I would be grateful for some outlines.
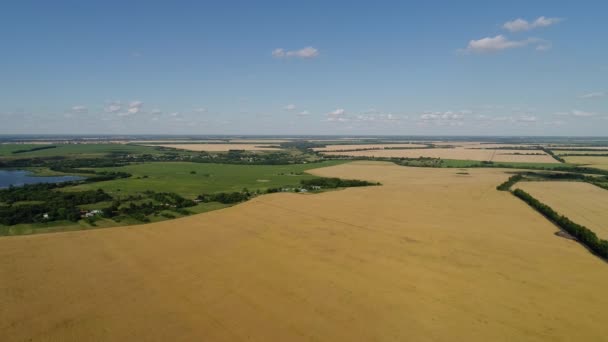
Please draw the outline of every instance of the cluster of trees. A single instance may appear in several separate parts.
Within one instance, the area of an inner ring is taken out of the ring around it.
[[[21,223],[30,223],[59,220],[64,220],[77,221],[80,217],[80,212],[79,205],[88,204],[111,200],[111,196],[100,189],[94,190],[75,192],[69,192],[55,191],[61,186],[58,184],[32,184],[19,187],[11,187],[7,189],[0,190],[0,201],[6,204],[0,207],[0,223],[7,225],[13,225]]]
[[[171,210],[186,215],[191,213],[184,209],[196,205],[195,201],[185,198],[176,193],[147,191],[143,194],[150,200],[142,203],[137,203],[132,202],[127,205],[123,205],[124,201],[137,200],[141,200],[145,198],[141,196],[129,197],[124,200],[114,200],[111,206],[104,208],[102,212],[104,217],[111,218],[119,216],[129,216],[143,222],[148,222],[151,220],[146,216],[160,214],[163,216],[175,216],[168,214],[163,214],[162,211],[167,210]]]
[[[57,148],[57,146],[53,145],[49,145],[51,146],[40,146],[27,149],[16,150],[11,153],[13,154],[18,154],[43,150]]]
[[[512,186],[516,183],[520,181],[524,178],[521,174],[517,174],[510,177],[508,180],[501,184],[497,186],[497,190],[502,191],[509,191]]]
[[[204,203],[213,202],[217,202],[225,204],[232,204],[242,202],[247,200],[251,198],[253,194],[247,190],[245,190],[241,192],[223,192],[211,194],[202,194],[197,197],[197,201],[198,200]]]
[[[182,208],[194,206],[196,204],[193,200],[187,199],[175,193],[146,191],[145,194],[155,201],[160,203],[166,206],[167,205],[172,206],[178,208]]]
[[[561,228],[570,234],[596,254],[603,258],[608,258],[608,241],[599,239],[595,233],[589,229],[572,221],[565,216],[559,214],[550,207],[542,203],[526,192],[520,189],[516,189],[513,194],[521,199],[538,211]]]
[[[333,178],[322,177],[318,178],[303,180],[300,181],[302,188],[310,190],[316,187],[325,188],[355,187],[376,185],[380,185],[380,183],[374,183],[362,180],[351,180],[347,179]]]

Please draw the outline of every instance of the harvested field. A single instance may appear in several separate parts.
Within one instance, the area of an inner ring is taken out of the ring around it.
[[[600,238],[608,240],[608,191],[588,183],[578,182],[552,181],[544,181],[542,182],[520,182],[515,186],[527,192],[540,201],[548,205],[557,212],[566,216],[576,223],[583,225],[595,232]]]
[[[256,143],[267,143],[274,144],[293,141],[292,140],[294,139],[258,139],[253,138],[249,139],[234,139],[230,140],[230,143],[243,143],[247,144]]]
[[[478,149],[480,148],[485,149],[489,149],[504,148],[511,147],[515,149],[527,147],[533,147],[538,145],[526,144],[509,144],[491,143],[477,142],[473,141],[465,142],[460,142],[456,141],[452,142],[448,141],[442,141],[440,142],[433,142],[434,145],[439,146],[452,146],[468,148],[473,149]]]
[[[181,144],[202,143],[227,143],[227,140],[211,140],[207,139],[203,140],[178,139],[170,139],[168,140],[134,140],[124,141],[124,143],[147,144]]]
[[[561,146],[551,145],[547,148],[551,149],[568,150],[581,150],[579,149],[589,150],[608,151],[608,146]]]
[[[605,341],[608,298],[604,293],[608,280],[607,265],[575,242],[555,236],[556,229],[550,222],[509,193],[494,190],[509,175],[498,169],[469,169],[466,177],[450,169],[406,168],[387,163],[348,163],[314,171],[316,175],[381,181],[384,186],[357,188],[307,195],[283,193],[263,196],[231,208],[150,225],[53,234],[0,238],[0,329],[3,341],[43,340],[48,341],[239,341],[554,341]]]
[[[570,157],[563,157],[566,162],[576,164],[580,164],[586,166],[602,169],[608,170],[608,157],[602,156],[574,156]]]
[[[394,144],[363,144],[341,145],[328,145],[324,147],[313,148],[314,151],[321,151],[319,152],[328,151],[341,151],[369,149],[369,150],[374,149],[378,150],[388,148],[423,148],[428,145],[405,143],[396,143]]]
[[[596,150],[592,151],[584,150],[552,150],[553,153],[557,155],[577,154],[594,155],[601,155],[608,154],[608,150]]]
[[[273,147],[269,144],[158,144],[152,146],[159,146],[180,149],[194,151],[200,151],[219,152],[233,150],[265,151],[280,150],[279,148]]]
[[[417,149],[395,150],[377,150],[361,151],[339,152],[328,152],[323,154],[332,155],[336,155],[370,157],[380,157],[413,158],[424,157],[449,159],[487,161],[504,162],[527,162],[550,163],[558,163],[555,159],[542,151],[503,150],[468,149],[464,148],[434,148],[432,149]],[[532,154],[527,153],[542,153],[542,155]]]

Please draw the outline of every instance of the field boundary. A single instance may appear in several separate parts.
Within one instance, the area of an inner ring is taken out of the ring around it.
[[[517,173],[495,188],[499,191],[507,191],[522,200],[558,227],[562,231],[568,234],[568,237],[578,242],[594,254],[599,257],[608,262],[608,241],[599,238],[595,232],[584,226],[576,223],[564,215],[559,214],[549,206],[543,203],[528,193],[521,189],[510,190],[517,183],[525,180],[526,173]],[[553,180],[572,181],[578,181],[592,184],[604,189],[605,187],[592,181],[588,181],[591,177],[579,174],[553,174],[527,173],[539,177],[553,177]]]
[[[558,213],[549,206],[541,202],[526,192],[520,189],[516,189],[511,193],[526,203],[549,220],[551,222],[572,236],[581,244],[597,256],[608,262],[608,241],[598,238],[596,234],[586,227],[575,223],[565,216]]]

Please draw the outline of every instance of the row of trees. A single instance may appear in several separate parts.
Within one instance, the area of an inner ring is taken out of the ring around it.
[[[367,186],[376,185],[380,185],[380,183],[374,183],[362,180],[358,180],[354,179],[353,180],[336,178],[334,177],[330,178],[323,177],[319,178],[315,178],[300,181],[302,188],[309,190],[316,188],[314,187],[327,188],[354,187]]]
[[[242,202],[247,200],[251,198],[253,194],[246,190],[241,192],[223,192],[211,194],[202,194],[197,197],[198,200],[204,203],[213,202],[217,202],[225,204],[232,204]]]
[[[566,161],[562,158],[554,153],[553,151],[549,149],[543,148],[542,150],[546,153],[548,154],[556,160],[560,162],[561,163],[565,163]]]
[[[501,184],[497,186],[497,190],[502,191],[509,191],[512,186],[524,178],[521,174],[517,174],[515,175],[510,177],[508,180]]]
[[[49,145],[51,146],[40,146],[34,147],[27,149],[16,150],[11,153],[13,154],[18,154],[43,150],[57,148],[57,146],[53,145]]]
[[[513,194],[524,201],[568,233],[573,236],[579,241],[600,257],[608,259],[608,241],[598,238],[594,232],[587,228],[572,221],[565,216],[559,214],[550,207],[542,203],[526,192],[520,189],[516,189]]]

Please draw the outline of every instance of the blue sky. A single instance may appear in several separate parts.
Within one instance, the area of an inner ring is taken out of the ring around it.
[[[528,135],[608,135],[608,3],[604,1],[449,1],[257,1],[16,1],[4,3],[0,15],[0,134],[51,133],[281,134]]]

